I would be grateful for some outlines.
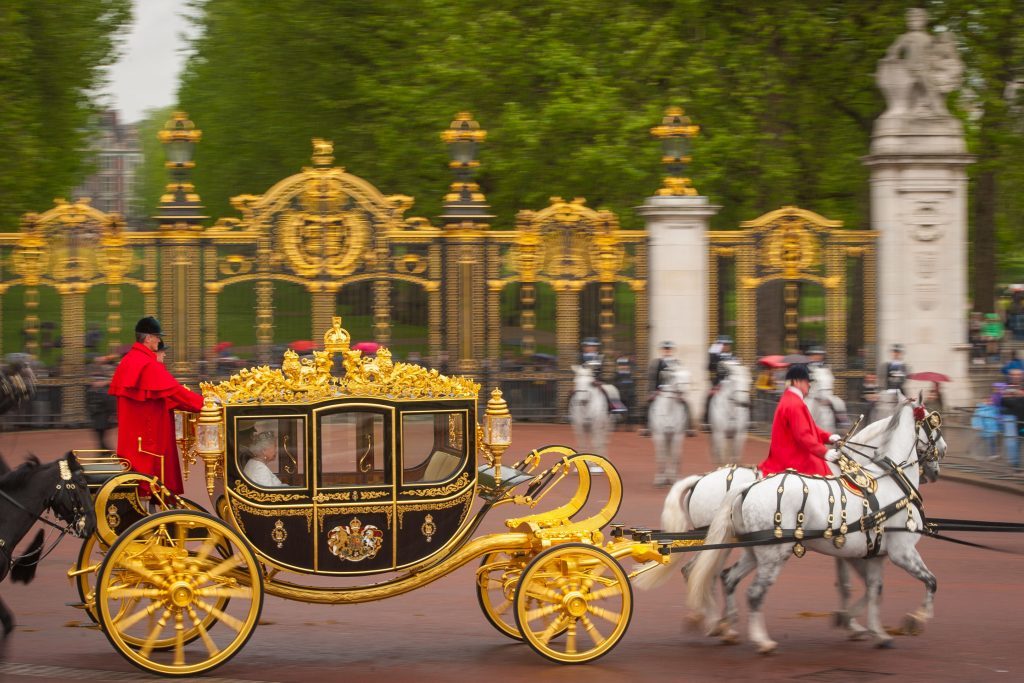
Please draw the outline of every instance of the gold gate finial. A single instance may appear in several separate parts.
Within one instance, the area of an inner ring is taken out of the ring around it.
[[[334,159],[333,152],[333,141],[326,140],[321,138],[312,138],[313,151],[312,160],[314,167],[320,168],[329,167],[333,164]]]

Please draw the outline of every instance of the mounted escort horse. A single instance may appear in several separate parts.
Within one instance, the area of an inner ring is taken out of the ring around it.
[[[95,512],[83,470],[74,455],[70,453],[58,461],[43,465],[32,455],[25,464],[0,476],[0,582],[10,573],[13,580],[28,583],[34,577],[36,564],[68,533],[85,539],[96,530]],[[14,554],[14,548],[37,521],[58,530],[60,535],[47,550],[43,550],[43,531],[38,533],[28,552],[18,558]],[[0,600],[0,622],[5,637],[14,627],[13,616]],[[41,516],[48,509],[64,524],[55,523]],[[1,469],[8,470],[4,463]]]
[[[686,399],[690,384],[690,373],[679,362],[673,362],[660,376],[656,394],[651,403],[648,413],[648,425],[655,448],[656,472],[654,482],[654,486],[667,486],[676,481],[689,417]]]
[[[834,393],[834,376],[830,369],[823,366],[812,366],[810,370],[811,380],[810,391],[805,399],[806,404],[815,423],[824,430],[834,433],[849,426],[849,421],[846,414],[846,403]]]
[[[575,444],[582,453],[605,454],[609,433],[613,427],[615,416],[625,412],[617,389],[614,385],[603,383],[595,377],[594,370],[587,365],[573,365],[572,369],[574,373],[574,388],[569,398],[568,415],[575,437]]]
[[[709,421],[711,433],[713,460],[718,465],[736,464],[741,460],[750,418],[752,378],[749,369],[738,361],[730,360],[722,363],[728,374],[720,384],[711,399],[709,410]]]
[[[713,591],[716,578],[721,579],[725,596],[725,624],[712,624],[712,631],[730,643],[736,639],[736,612],[734,593],[739,581],[756,568],[756,579],[748,590],[749,635],[761,653],[772,653],[778,645],[768,635],[762,610],[765,597],[791,553],[801,558],[807,549],[852,561],[867,583],[867,628],[880,647],[889,645],[892,637],[883,629],[879,614],[882,566],[885,556],[926,585],[924,603],[907,617],[911,629],[920,629],[932,615],[936,581],[915,548],[925,520],[918,486],[922,477],[932,481],[939,475],[939,460],[946,447],[939,431],[941,418],[910,399],[903,399],[895,415],[879,429],[877,422],[853,439],[839,443],[841,478],[812,477],[789,472],[777,473],[751,484],[733,488],[712,521],[702,550],[689,572],[689,605],[707,616],[717,613]],[[744,548],[740,561],[723,573],[722,568],[734,537]],[[869,445],[879,437],[880,447]]]

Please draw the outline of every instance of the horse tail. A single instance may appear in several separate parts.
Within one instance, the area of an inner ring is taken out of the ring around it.
[[[721,571],[729,552],[728,547],[699,551],[698,556],[691,566],[688,578],[688,603],[691,609],[707,614],[715,605],[714,592],[714,584]],[[734,515],[741,503],[744,493],[754,482],[741,486],[731,491],[727,496],[711,522],[705,541],[708,546],[725,543],[735,535]]]
[[[666,497],[661,517],[662,526],[665,531],[680,532],[692,529],[692,523],[687,510],[687,503],[690,492],[703,475],[693,475],[675,483],[670,490]],[[672,575],[674,569],[682,558],[682,554],[678,553],[670,556],[670,560],[664,564],[658,561],[651,561],[641,565],[632,581],[633,585],[642,590],[653,589],[665,583]]]
[[[674,483],[666,497],[661,516],[661,523],[663,530],[671,532],[681,532],[691,530],[693,526],[688,510],[688,500],[692,490],[704,475],[693,475]]]

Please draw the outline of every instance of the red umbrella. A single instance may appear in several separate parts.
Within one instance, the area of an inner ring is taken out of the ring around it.
[[[758,363],[770,368],[781,368],[789,366],[783,359],[784,357],[780,355],[772,355],[759,358]]]
[[[375,342],[359,342],[352,346],[352,350],[358,350],[365,354],[375,354],[379,349],[381,345]]]
[[[228,341],[224,341],[218,343],[215,347],[215,352],[219,354],[224,351],[232,347],[233,347],[233,343]]]
[[[933,382],[951,382],[951,378],[941,373],[935,372],[918,372],[907,375],[907,379],[918,381]]]
[[[317,346],[312,340],[303,340],[299,341],[290,342],[289,347],[297,353],[302,354],[308,353],[314,350]]]

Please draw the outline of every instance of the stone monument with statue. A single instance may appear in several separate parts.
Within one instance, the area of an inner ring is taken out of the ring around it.
[[[927,13],[920,8],[907,11],[907,32],[897,38],[877,65],[876,80],[888,107],[875,123],[869,156],[863,161],[870,168],[871,224],[879,233],[878,306],[878,358],[887,358],[893,344],[904,344],[907,361],[913,369],[941,371],[954,380],[947,391],[947,403],[964,406],[972,399],[967,378],[967,182],[966,167],[974,158],[967,154],[962,124],[947,108],[946,96],[960,87],[964,66],[957,52],[955,36],[948,32],[933,34],[927,30]]]

